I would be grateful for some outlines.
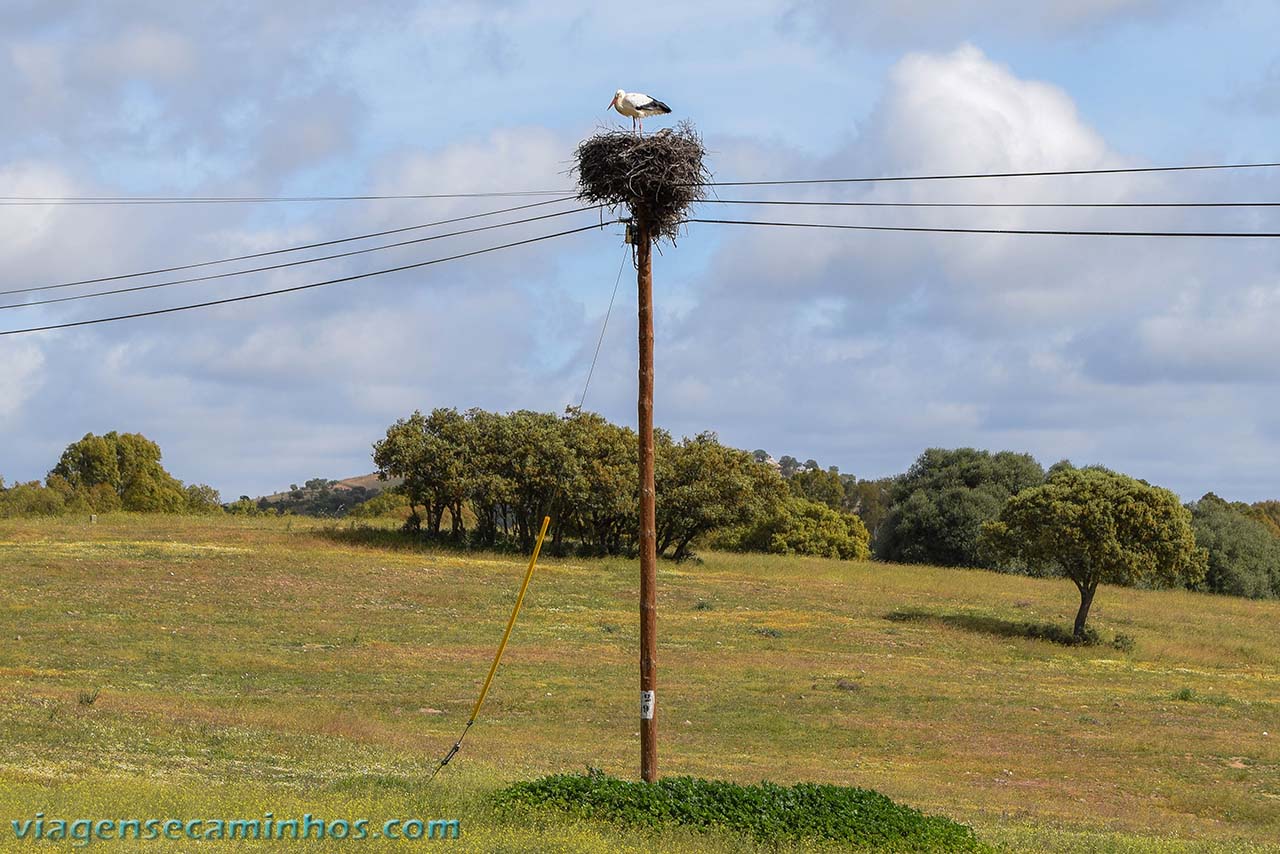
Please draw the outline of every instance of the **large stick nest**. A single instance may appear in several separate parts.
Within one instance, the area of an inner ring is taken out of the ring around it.
[[[604,131],[589,138],[578,145],[576,170],[580,185],[579,198],[590,203],[627,206],[636,220],[646,225],[654,236],[674,240],[688,208],[703,197],[704,186],[710,175],[703,162],[705,150],[701,139],[691,123],[683,121],[674,129],[665,129],[645,137],[626,131]]]

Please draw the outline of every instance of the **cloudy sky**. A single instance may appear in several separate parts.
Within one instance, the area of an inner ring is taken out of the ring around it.
[[[569,189],[571,151],[582,137],[621,118],[603,111],[616,87],[657,95],[704,133],[720,181],[1280,160],[1280,12],[1269,2],[1126,0],[933,0],[646,2],[643,15],[606,3],[277,0],[270,4],[0,0],[0,196],[395,194]],[[731,444],[816,459],[867,478],[903,471],[924,447],[968,445],[1111,466],[1196,497],[1208,490],[1246,501],[1280,496],[1280,243],[832,232],[698,225],[656,259],[659,423],[680,435],[715,428]],[[559,410],[578,397],[624,250],[616,225],[471,259],[214,309],[0,339],[0,473],[9,481],[42,477],[67,443],[90,431],[139,431],[158,441],[178,478],[214,484],[227,497],[268,492],[308,478],[369,472],[369,446],[395,418],[437,406]],[[0,206],[0,281],[6,290],[195,262],[482,212],[530,199],[157,206]],[[1217,172],[719,191],[720,198],[904,201],[1151,201],[1280,200],[1280,171]],[[596,214],[583,214],[250,276],[0,312],[0,330],[124,313],[289,286],[435,258],[588,224]],[[1279,214],[1259,210],[793,209],[705,205],[704,215],[859,223],[979,226],[1277,230]],[[634,290],[624,279],[586,405],[619,422],[634,423]]]

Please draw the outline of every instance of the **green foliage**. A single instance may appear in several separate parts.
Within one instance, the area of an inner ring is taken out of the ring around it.
[[[49,480],[51,488],[60,489],[62,480],[79,496],[83,496],[84,504],[68,505],[68,510],[79,510],[91,506],[97,511],[102,504],[102,513],[113,503],[105,496],[108,489],[119,498],[118,508],[131,511],[177,513],[188,512],[190,499],[181,482],[171,476],[161,465],[161,452],[158,445],[140,434],[127,433],[121,434],[113,431],[101,436],[89,433],[66,448],[56,466],[50,471]],[[89,499],[96,492],[96,501]]]
[[[657,540],[659,553],[664,553],[670,548],[676,560],[686,557],[695,539],[718,529],[749,525],[777,511],[786,496],[786,487],[780,476],[771,467],[757,463],[749,453],[721,445],[714,433],[707,432],[674,444],[665,435],[658,437],[655,476],[657,499]]]
[[[785,454],[779,461],[779,471],[782,476],[788,479],[800,470],[802,464],[794,457]]]
[[[870,555],[868,526],[880,524],[884,516],[886,489],[892,480],[860,481],[852,475],[842,474],[834,465],[823,470],[813,458],[801,464],[795,457],[786,455],[776,464],[762,448],[751,453],[756,463],[767,463],[783,477],[789,499],[773,503],[750,524],[721,530],[712,542],[716,547],[740,551],[765,551],[780,554],[797,554],[848,559],[867,559]]]
[[[374,460],[381,478],[396,477],[404,479],[402,491],[407,498],[411,513],[415,517],[417,505],[424,508],[429,533],[438,536],[445,511],[451,510],[453,533],[461,532],[461,504],[466,499],[469,488],[464,463],[469,454],[478,452],[475,419],[465,418],[452,408],[438,408],[427,417],[416,411],[407,419],[398,420],[374,447]]]
[[[1224,696],[1203,694],[1189,687],[1184,687],[1170,694],[1170,699],[1181,702],[1196,703],[1221,707],[1231,705],[1231,699]]]
[[[370,490],[363,486],[341,487],[338,481],[322,478],[311,478],[302,487],[294,484],[286,494],[260,498],[257,502],[258,508],[265,512],[280,514],[293,514],[329,518],[349,515],[354,508],[378,494],[378,490]]]
[[[140,471],[128,480],[121,495],[122,510],[139,512],[183,513],[187,508],[187,496],[181,484],[161,469]]]
[[[561,540],[568,509],[564,485],[575,478],[578,462],[570,447],[564,420],[553,414],[521,410],[504,416],[472,411],[472,416],[477,427],[475,459],[481,460],[479,470],[486,482],[484,505],[491,503],[496,512],[484,518],[500,516],[504,532],[513,534],[522,551],[530,552],[545,514],[559,520],[560,532],[553,532],[553,540]],[[476,517],[481,518],[481,508],[476,508]]]
[[[717,547],[737,551],[765,551],[777,554],[814,556],[864,560],[870,557],[870,534],[857,516],[805,499],[792,497],[778,505],[776,510],[752,526],[728,529],[712,541]]]
[[[757,462],[768,463],[775,467],[785,480],[791,495],[825,505],[835,510],[843,510],[857,515],[874,538],[878,529],[888,514],[895,478],[883,478],[871,480],[860,480],[852,474],[842,474],[835,465],[823,470],[814,459],[801,464],[795,457],[785,455],[776,464],[766,450],[758,449],[751,454]]]
[[[82,513],[91,511],[90,503],[84,489],[75,489],[68,480],[59,476],[51,474],[46,479],[45,485],[47,489],[58,494],[61,500],[61,512],[71,513],[73,512]]]
[[[557,525],[556,534],[561,535],[566,529],[577,533],[585,552],[598,555],[621,554],[631,549],[638,526],[638,436],[629,428],[612,424],[599,415],[574,409],[569,411],[564,423],[568,447],[576,462],[566,480],[563,511],[573,515],[564,529]]]
[[[1212,592],[1255,598],[1280,597],[1280,540],[1255,516],[1251,507],[1241,503],[1229,503],[1209,492],[1197,502],[1189,505],[1197,544],[1207,550],[1207,571],[1200,586]]]
[[[891,492],[891,507],[877,533],[875,548],[877,556],[887,560],[954,566],[990,566],[990,562],[979,548],[978,540],[983,523],[996,517],[1008,498],[1025,488],[1042,482],[1045,473],[1031,455],[1004,451],[995,454],[970,448],[951,450],[934,448],[924,451],[907,473],[896,479]]]
[[[65,449],[58,464],[53,468],[50,474],[62,477],[76,489],[87,489],[99,484],[106,485],[120,495],[123,490],[121,469],[115,433],[100,437],[90,433]]]
[[[885,560],[952,566],[982,566],[986,563],[978,549],[978,538],[982,523],[996,516],[1003,505],[1003,498],[996,490],[949,487],[937,492],[919,491],[908,493],[895,502],[886,523],[888,529],[877,543],[877,555]]]
[[[465,532],[463,506],[469,502],[478,521],[472,537],[480,545],[494,546],[500,536],[514,536],[522,547],[530,550],[544,514],[550,513],[560,526],[564,524],[564,483],[575,476],[574,459],[562,421],[552,414],[522,411],[501,415],[473,409],[463,415],[451,408],[438,408],[427,416],[415,411],[409,418],[397,421],[374,447],[374,460],[381,477],[401,477],[411,511],[410,523],[420,519],[428,536],[439,538],[446,511],[451,521],[451,535],[459,540]],[[424,508],[420,518],[416,508]]]
[[[792,495],[813,502],[823,504],[835,510],[842,509],[845,505],[845,485],[836,467],[823,470],[816,467],[800,469],[787,479],[787,485]]]
[[[89,488],[86,494],[87,500],[93,512],[103,514],[113,512],[122,509],[122,502],[120,497],[114,489],[107,483],[99,483]]]
[[[386,490],[365,501],[354,506],[347,515],[352,518],[362,519],[379,518],[395,518],[402,519],[406,518],[410,510],[407,497],[398,490]]]
[[[120,498],[111,487],[105,484],[97,484],[89,488],[75,487],[65,477],[51,473],[43,486],[37,481],[16,485],[6,490],[0,484],[0,517],[49,516],[67,513],[107,513],[120,509],[121,503]]]
[[[246,516],[276,515],[274,510],[263,510],[258,503],[246,495],[241,495],[237,501],[228,504],[224,506],[224,510],[231,515]]]
[[[528,411],[500,414],[474,409],[462,414],[452,409],[437,409],[426,417],[418,411],[392,425],[373,450],[382,477],[400,477],[412,512],[408,527],[420,524],[426,537],[442,537],[441,521],[446,511],[452,522],[451,538],[490,548],[509,542],[526,551],[531,549],[544,514],[552,517],[550,553],[562,554],[572,538],[589,554],[625,554],[634,551],[638,516],[636,433],[594,414],[570,408],[563,417]],[[778,473],[746,453],[723,446],[711,432],[677,442],[660,430],[654,438],[658,553],[683,560],[700,537],[725,526],[750,524],[776,508],[786,494]],[[474,529],[466,531],[464,507],[474,516]]]
[[[65,499],[59,491],[43,486],[37,481],[21,483],[0,491],[0,518],[59,515],[65,511]]]
[[[804,783],[786,787],[767,782],[748,786],[688,777],[668,777],[654,783],[626,782],[594,771],[585,775],[557,775],[514,785],[497,793],[495,797],[501,808],[530,807],[561,811],[576,817],[654,829],[681,827],[732,830],[761,842],[828,841],[870,850],[953,852],[984,851],[972,829],[941,817],[926,815],[869,789]]]
[[[883,478],[871,480],[861,480],[850,475],[845,477],[845,508],[858,515],[871,535],[873,541],[878,538],[881,527],[888,516],[892,501],[892,491],[895,478]]]
[[[1081,604],[1075,621],[1074,634],[1081,637],[1098,584],[1161,586],[1196,585],[1206,572],[1206,553],[1196,545],[1189,512],[1172,492],[1105,469],[1060,467],[1044,484],[1023,490],[1006,503],[998,518],[983,525],[983,545],[995,556],[1074,581],[1081,595]]]
[[[864,560],[870,557],[870,536],[865,526],[858,517],[824,505],[802,500],[793,500],[787,504],[789,523],[786,529],[773,533],[770,544],[770,551],[785,554],[798,554]]]
[[[206,485],[185,486],[162,467],[160,446],[140,434],[120,434],[113,431],[101,436],[90,433],[68,446],[46,478],[45,485],[33,482],[5,489],[0,480],[0,516],[58,515],[64,513],[107,513],[118,511],[209,514],[221,512],[220,498],[217,491]]]
[[[186,501],[185,506],[186,512],[194,514],[213,514],[222,512],[221,499],[219,492],[212,487],[204,484],[192,484],[185,488]]]
[[[1251,515],[1266,526],[1275,536],[1280,537],[1280,500],[1269,500],[1254,503],[1250,508]]]

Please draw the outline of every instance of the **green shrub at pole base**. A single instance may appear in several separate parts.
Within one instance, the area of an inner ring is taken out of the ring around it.
[[[810,840],[840,843],[865,850],[912,852],[977,852],[989,850],[970,828],[942,817],[927,815],[871,790],[824,784],[801,783],[788,787],[766,782],[751,786],[689,777],[669,777],[654,783],[624,781],[593,770],[585,775],[555,775],[510,786],[495,795],[500,808],[538,808],[562,811],[576,817],[652,829],[688,827],[704,830],[735,831],[761,842]]]

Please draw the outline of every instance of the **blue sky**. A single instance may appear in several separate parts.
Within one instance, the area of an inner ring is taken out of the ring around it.
[[[699,126],[721,180],[1275,160],[1280,120],[1280,12],[1269,2],[1158,2],[1154,0],[649,3],[640,19],[611,4],[496,2],[53,3],[3,0],[0,16],[0,195],[419,193],[566,188],[573,146],[598,126],[621,122],[604,108],[616,87],[657,95]],[[1279,496],[1280,402],[1277,392],[1280,251],[1264,244],[748,231],[701,225],[658,257],[658,422],[679,435],[715,428],[731,444],[818,460],[868,478],[904,470],[924,447],[972,445],[1110,465],[1196,498],[1207,490],[1246,500]],[[226,497],[267,492],[308,478],[368,472],[370,445],[396,417],[440,405],[558,410],[578,397],[623,250],[615,227],[449,265],[219,309],[0,340],[0,472],[8,481],[43,477],[63,446],[88,431],[137,430],[159,441],[176,476],[215,485]],[[503,202],[458,200],[253,206],[0,208],[0,264],[6,289],[249,252],[493,209]],[[1280,173],[1255,172],[777,190],[775,198],[1000,201],[1277,200]],[[407,263],[589,222],[583,215],[326,264],[122,297],[0,312],[0,330],[227,296]],[[786,212],[785,217],[891,224],[1277,229],[1268,211],[877,211]],[[623,284],[587,405],[624,424],[634,417],[634,291]]]

